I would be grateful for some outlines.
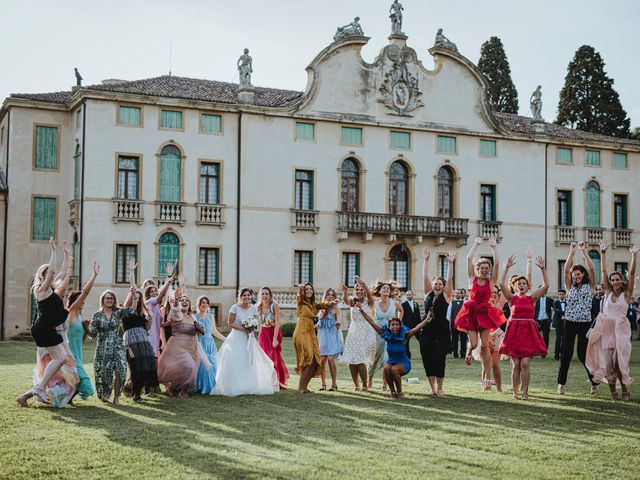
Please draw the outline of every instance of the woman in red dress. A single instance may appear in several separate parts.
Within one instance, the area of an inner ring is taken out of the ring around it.
[[[519,276],[513,283],[517,293],[512,293],[511,289],[507,284],[507,272],[515,263],[516,257],[512,255],[507,261],[501,279],[501,287],[504,297],[511,305],[511,314],[508,322],[505,336],[499,353],[507,355],[511,358],[513,398],[518,400],[518,390],[521,385],[522,400],[528,400],[528,389],[530,378],[530,361],[533,356],[547,356],[547,348],[534,319],[535,302],[540,298],[545,295],[548,289],[548,280],[543,257],[538,256],[535,263],[542,271],[543,285],[531,294],[527,294],[530,288],[529,280],[524,276]]]
[[[498,281],[498,254],[496,248],[497,242],[494,236],[487,241],[493,252],[493,272],[492,270],[492,262],[483,257],[474,264],[473,258],[478,247],[485,242],[482,238],[477,237],[467,257],[467,268],[470,285],[469,289],[470,299],[465,302],[456,319],[454,325],[457,330],[468,333],[469,345],[465,359],[466,365],[472,365],[472,352],[477,346],[480,337],[481,343],[481,359],[484,371],[488,372],[491,368],[491,358],[489,348],[490,342],[489,333],[503,324],[506,320],[500,309],[490,304],[491,290]],[[484,378],[482,387],[486,390],[490,389],[490,380]]]
[[[271,289],[265,286],[260,289],[259,296],[260,300],[257,306],[257,311],[260,318],[260,330],[258,340],[259,345],[267,355],[273,362],[281,389],[286,389],[289,377],[289,373],[281,354],[282,344],[282,332],[280,326],[280,312],[279,305],[273,299],[273,295]]]

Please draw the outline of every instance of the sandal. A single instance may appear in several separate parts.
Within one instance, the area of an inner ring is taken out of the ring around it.
[[[490,380],[483,380],[483,391],[490,391],[491,389],[491,384]]]
[[[464,361],[466,365],[471,366],[473,361],[473,359],[470,351],[466,356],[465,355]]]
[[[592,384],[590,390],[590,394],[593,395],[597,394],[599,389],[599,384]]]
[[[439,396],[440,398],[444,397],[444,393],[443,390],[438,390],[436,394],[438,398]]]
[[[336,392],[338,391],[338,387],[336,386],[332,386],[330,389],[330,391]]]
[[[319,390],[320,391],[326,391],[327,389],[327,388],[326,384],[323,384]]]
[[[517,393],[513,393],[512,395],[512,399],[515,400],[519,400],[518,394]]]

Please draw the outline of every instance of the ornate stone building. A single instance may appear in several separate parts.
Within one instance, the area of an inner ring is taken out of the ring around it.
[[[432,248],[431,272],[444,274],[446,250],[460,249],[455,274],[457,286],[466,284],[465,247],[469,237],[497,235],[503,259],[509,253],[522,254],[527,245],[547,258],[553,292],[558,288],[560,271],[571,240],[586,240],[597,261],[596,241],[607,237],[613,245],[609,260],[626,269],[629,244],[639,240],[640,216],[637,212],[640,142],[575,131],[522,116],[491,112],[485,99],[486,82],[476,67],[439,31],[435,47],[419,53],[408,45],[397,18],[389,42],[371,64],[360,56],[367,41],[357,21],[337,30],[336,39],[307,66],[308,82],[304,93],[251,86],[251,57],[242,58],[243,85],[171,76],[132,81],[111,80],[62,92],[10,95],[0,109],[0,165],[6,176],[8,189],[0,188],[0,197],[7,205],[2,244],[2,334],[5,339],[28,330],[33,310],[29,287],[35,268],[48,259],[48,237],[72,241],[77,261],[76,283],[87,280],[94,258],[103,266],[87,306],[87,316],[96,306],[101,289],[112,288],[123,299],[127,289],[129,257],[138,258],[137,279],[161,276],[166,263],[178,259],[192,297],[207,293],[223,314],[231,306],[238,286],[271,285],[283,305],[291,304],[293,285],[310,280],[320,289],[352,283],[356,273],[368,280],[393,277],[405,287],[421,292],[422,247]],[[418,56],[433,59],[433,67],[425,67]]]

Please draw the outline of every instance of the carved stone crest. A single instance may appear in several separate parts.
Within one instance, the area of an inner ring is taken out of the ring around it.
[[[410,73],[406,63],[402,63],[394,62],[393,66],[385,75],[385,79],[380,88],[381,96],[377,101],[384,104],[390,110],[392,115],[409,116],[413,116],[410,112],[424,105],[420,98],[422,94],[418,88],[418,81],[416,77]]]

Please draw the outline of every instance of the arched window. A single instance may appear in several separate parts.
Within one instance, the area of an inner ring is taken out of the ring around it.
[[[447,167],[441,167],[438,172],[438,216],[440,217],[449,218],[453,216],[453,172]]]
[[[388,278],[396,281],[402,289],[406,289],[410,288],[410,255],[406,245],[403,243],[394,246],[389,252],[388,271]]]
[[[594,265],[594,267],[596,275],[596,283],[601,283],[601,279],[600,264],[601,261],[599,252],[595,250],[589,250],[588,254]]]
[[[341,211],[346,212],[359,212],[359,175],[360,173],[358,164],[353,158],[348,158],[342,163],[341,182]]]
[[[160,201],[173,202],[179,202],[181,198],[181,156],[180,151],[175,145],[168,145],[162,148],[160,159]]]
[[[586,227],[601,227],[600,216],[600,187],[598,183],[594,181],[590,181],[587,185],[586,190]]]
[[[409,177],[407,167],[401,161],[396,161],[392,163],[390,170],[389,185],[389,213],[395,215],[408,215],[408,202],[409,194],[408,181]]]
[[[159,240],[158,255],[158,276],[165,276],[167,262],[175,264],[179,258],[180,250],[180,244],[179,239],[175,233],[167,232],[162,234]]]

